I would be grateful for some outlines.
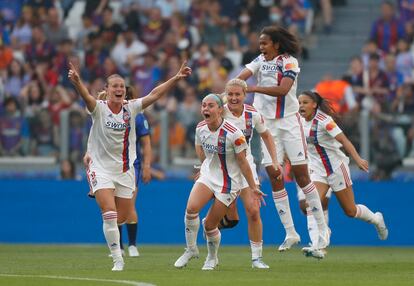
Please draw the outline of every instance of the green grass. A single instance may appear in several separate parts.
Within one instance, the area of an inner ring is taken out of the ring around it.
[[[270,270],[251,269],[249,246],[240,247],[222,246],[219,252],[220,264],[218,270],[208,272],[200,271],[206,254],[206,247],[201,247],[200,259],[192,260],[185,269],[174,269],[173,262],[182,254],[183,246],[162,246],[144,245],[139,247],[141,256],[137,258],[127,258],[124,272],[115,273],[110,271],[112,265],[111,260],[107,257],[108,251],[104,246],[91,245],[11,245],[0,244],[0,285],[14,286],[19,285],[31,286],[58,285],[128,285],[113,281],[69,280],[43,277],[50,276],[123,280],[160,285],[228,285],[232,286],[247,285],[281,285],[285,286],[302,285],[362,285],[366,286],[395,285],[414,285],[414,248],[394,248],[346,247],[331,247],[325,259],[319,261],[311,258],[305,258],[297,247],[286,253],[278,253],[275,247],[264,248],[264,261],[271,266]],[[4,276],[4,274],[23,275],[27,276]]]

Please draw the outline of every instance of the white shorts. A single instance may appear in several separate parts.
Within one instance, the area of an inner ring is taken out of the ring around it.
[[[292,165],[301,165],[307,163],[307,147],[302,124],[301,122],[300,115],[297,113],[287,117],[278,119],[265,119],[265,125],[269,130],[273,138],[276,145],[277,155],[277,160],[281,165],[284,161],[284,155],[286,154]],[[265,167],[271,165],[272,161],[269,153],[267,150],[263,140],[261,140],[262,155],[263,155],[262,163]]]
[[[349,166],[343,162],[342,162],[338,168],[330,175],[329,176],[323,175],[318,174],[318,173],[311,170],[310,173],[310,177],[313,182],[321,182],[330,186],[334,192],[342,191],[343,190],[351,186],[352,186],[352,179],[351,181]]]
[[[304,193],[300,187],[297,183],[295,183],[296,185],[297,193],[297,197],[299,201],[306,200],[306,197]],[[330,199],[332,194],[332,188],[329,188],[326,194],[326,198]]]
[[[232,201],[236,200],[240,193],[240,189],[234,189],[229,193],[221,193],[222,186],[217,185],[211,182],[212,181],[207,178],[208,177],[202,176],[195,182],[197,183],[201,183],[207,186],[214,195],[214,197],[228,207],[229,206],[234,202]]]
[[[127,172],[115,175],[109,174],[104,171],[90,167],[86,172],[88,181],[90,188],[94,193],[101,189],[113,189],[116,191],[114,193],[116,197],[125,198],[129,199],[133,197],[133,193],[135,190],[135,171],[133,167],[128,170]]]

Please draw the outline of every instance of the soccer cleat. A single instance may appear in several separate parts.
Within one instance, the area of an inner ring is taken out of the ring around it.
[[[375,225],[378,235],[378,236],[380,240],[386,240],[388,237],[388,230],[385,224],[385,222],[383,216],[381,212],[377,212],[374,214],[378,217],[377,218],[378,223],[376,224]]]
[[[217,257],[213,258],[211,258],[207,257],[205,262],[202,268],[202,270],[214,270],[218,265],[218,259]]]
[[[302,249],[302,253],[307,257],[312,257],[318,259],[322,259],[325,257],[326,253],[326,251],[322,249],[316,249],[311,246],[307,247],[303,247]]]
[[[182,268],[186,266],[191,259],[200,257],[199,256],[199,252],[197,246],[194,251],[187,248],[186,249],[184,253],[178,258],[174,264],[175,267],[178,268]]]
[[[139,257],[139,253],[137,247],[135,245],[131,245],[128,247],[128,251],[129,257]]]
[[[252,261],[252,268],[263,269],[269,269],[270,267],[266,264],[263,262],[261,257],[258,258],[253,260]]]
[[[112,269],[112,271],[123,271],[124,266],[124,262],[122,257],[118,257],[120,258],[114,259],[114,265]]]
[[[300,237],[297,233],[296,236],[287,236],[284,241],[279,247],[278,250],[281,252],[289,250],[292,246],[297,244],[300,243]]]

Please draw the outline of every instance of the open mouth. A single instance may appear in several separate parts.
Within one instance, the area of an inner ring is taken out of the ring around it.
[[[306,112],[305,111],[304,109],[299,109],[299,113],[303,116],[304,116]]]
[[[210,114],[206,113],[203,113],[203,117],[206,119],[210,118]]]

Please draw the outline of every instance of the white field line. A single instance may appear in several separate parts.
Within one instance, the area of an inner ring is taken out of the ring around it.
[[[127,280],[104,279],[95,278],[79,277],[62,276],[48,275],[40,275],[8,274],[4,274],[0,273],[0,277],[7,277],[36,278],[55,279],[68,280],[89,281],[105,282],[137,286],[156,286],[153,284],[143,282],[139,282]]]

